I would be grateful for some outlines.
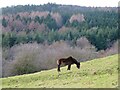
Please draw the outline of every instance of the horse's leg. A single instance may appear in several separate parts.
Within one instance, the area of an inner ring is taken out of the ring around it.
[[[66,70],[70,70],[71,66],[71,65],[72,64],[68,65],[68,69]]]
[[[58,72],[60,72],[60,63],[58,66]]]

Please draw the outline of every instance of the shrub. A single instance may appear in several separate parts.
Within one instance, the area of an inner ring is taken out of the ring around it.
[[[33,54],[28,52],[28,53],[25,54],[21,57],[19,57],[15,60],[13,64],[13,68],[12,73],[19,75],[23,74],[32,73],[36,71],[37,71],[37,66],[33,63],[35,63],[35,59],[36,57],[34,53]]]
[[[117,40],[112,46],[112,47],[107,49],[105,53],[106,56],[111,55],[119,53],[118,52],[119,47],[117,46],[119,45],[118,42],[120,41]]]

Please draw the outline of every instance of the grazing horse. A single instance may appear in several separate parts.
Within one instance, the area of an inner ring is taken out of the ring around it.
[[[79,62],[74,58],[70,56],[71,57],[66,58],[62,58],[58,60],[57,61],[58,68],[58,72],[60,72],[60,66],[61,64],[66,65],[68,65],[68,69],[66,70],[70,70],[71,66],[71,64],[76,64],[76,65],[79,70],[80,66],[80,62]]]

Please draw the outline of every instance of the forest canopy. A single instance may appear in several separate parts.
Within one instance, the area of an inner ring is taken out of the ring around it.
[[[95,46],[98,50],[104,50],[111,47],[113,43],[119,39],[118,30],[118,17],[117,8],[113,7],[86,7],[67,5],[60,5],[48,3],[49,4],[39,5],[21,5],[10,7],[2,8],[3,17],[0,17],[2,21],[2,31],[2,46],[5,47],[11,47],[17,44],[26,43],[31,43],[35,42],[43,44],[46,42],[51,45],[53,42],[62,40],[67,41],[73,45],[73,47],[76,43],[77,39],[78,39],[84,36],[85,37],[89,40],[91,44]]]

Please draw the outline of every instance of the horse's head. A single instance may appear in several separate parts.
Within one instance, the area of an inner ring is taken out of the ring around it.
[[[80,69],[80,62],[77,63],[77,68]]]
[[[80,62],[79,62],[74,58],[71,56],[67,58],[72,60],[73,60],[73,61],[76,65],[79,70],[80,68]]]

